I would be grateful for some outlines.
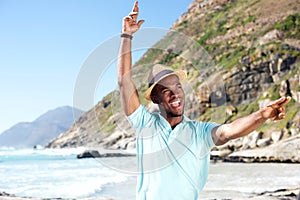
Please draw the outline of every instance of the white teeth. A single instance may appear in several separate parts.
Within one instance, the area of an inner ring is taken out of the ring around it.
[[[180,100],[178,100],[176,101],[169,104],[175,105],[180,103]]]

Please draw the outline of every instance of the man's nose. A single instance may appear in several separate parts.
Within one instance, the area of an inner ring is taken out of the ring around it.
[[[172,89],[171,92],[171,96],[173,96],[178,97],[179,93],[179,90],[177,89]]]

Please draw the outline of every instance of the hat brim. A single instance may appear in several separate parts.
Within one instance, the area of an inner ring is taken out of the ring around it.
[[[175,75],[178,76],[178,77],[180,81],[184,81],[187,77],[187,76],[186,72],[182,70],[177,70],[179,71],[175,71],[171,73],[167,74],[164,76],[163,76],[148,88],[145,93],[144,96],[146,100],[151,101],[151,93],[153,89],[156,85],[158,82],[167,77],[171,75]]]

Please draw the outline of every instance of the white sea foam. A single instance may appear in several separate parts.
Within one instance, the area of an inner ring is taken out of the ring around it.
[[[1,148],[0,151],[0,156],[18,156],[18,155],[22,156],[39,155],[58,156],[65,156],[76,155],[83,152],[86,149],[83,147],[78,147],[80,148],[75,148],[57,149],[43,149],[45,148],[39,149],[24,149],[6,148]]]
[[[46,197],[57,198],[61,197],[66,198],[78,198],[91,197],[96,193],[101,191],[105,185],[110,184],[115,184],[120,183],[126,181],[126,177],[115,174],[106,173],[107,176],[105,178],[104,174],[93,174],[93,176],[88,175],[88,177],[86,177],[87,174],[84,175],[80,174],[75,177],[73,176],[61,178],[61,180],[51,180],[47,181],[39,180],[41,181],[30,179],[35,183],[30,183],[30,186],[25,185],[21,184],[14,191],[15,194],[19,194],[23,196],[40,197]]]
[[[102,188],[109,184],[117,184],[126,181],[127,179],[126,175],[117,172],[105,167],[95,159],[78,159],[74,156],[68,156],[83,152],[82,149],[76,149],[56,150],[52,149],[34,150],[28,149],[26,150],[18,150],[6,151],[5,153],[0,155],[0,168],[0,189],[9,193],[15,194],[19,196],[57,198],[61,197],[66,198],[73,198],[90,197],[97,193],[101,192]],[[19,159],[15,159],[16,155],[20,157]],[[2,159],[4,154],[6,158]],[[50,157],[56,157],[54,159]]]

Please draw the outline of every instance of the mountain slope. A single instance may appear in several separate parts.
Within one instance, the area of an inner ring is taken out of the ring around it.
[[[67,130],[75,121],[73,116],[78,116],[82,114],[82,112],[69,106],[60,107],[49,111],[42,115],[32,122],[22,122],[15,125],[9,129],[3,132],[0,136],[0,146],[11,147],[25,148],[26,147],[32,147],[35,145],[44,145],[54,138],[58,136],[62,132]]]
[[[168,65],[175,69],[181,68],[188,72],[188,83],[186,83],[186,103],[185,112],[188,117],[205,121],[210,120],[222,123],[230,121],[256,110],[265,103],[282,95],[289,95],[293,97],[293,101],[287,107],[287,118],[274,126],[267,124],[260,129],[264,134],[260,139],[271,138],[271,131],[280,131],[286,133],[282,138],[288,137],[292,134],[298,134],[300,127],[297,111],[300,107],[300,84],[299,80],[300,32],[300,0],[246,0],[242,1],[226,0],[196,0],[190,6],[188,11],[175,22],[170,31],[164,38],[147,51],[135,65],[132,73],[143,103],[150,107],[152,106],[141,97],[148,85],[145,81],[150,67],[157,63]],[[134,148],[134,139],[133,132],[120,108],[120,99],[118,91],[114,91],[97,104],[94,108],[86,113],[67,131],[62,134],[47,146],[52,147],[99,146],[114,148]],[[247,148],[233,144],[229,149]]]

